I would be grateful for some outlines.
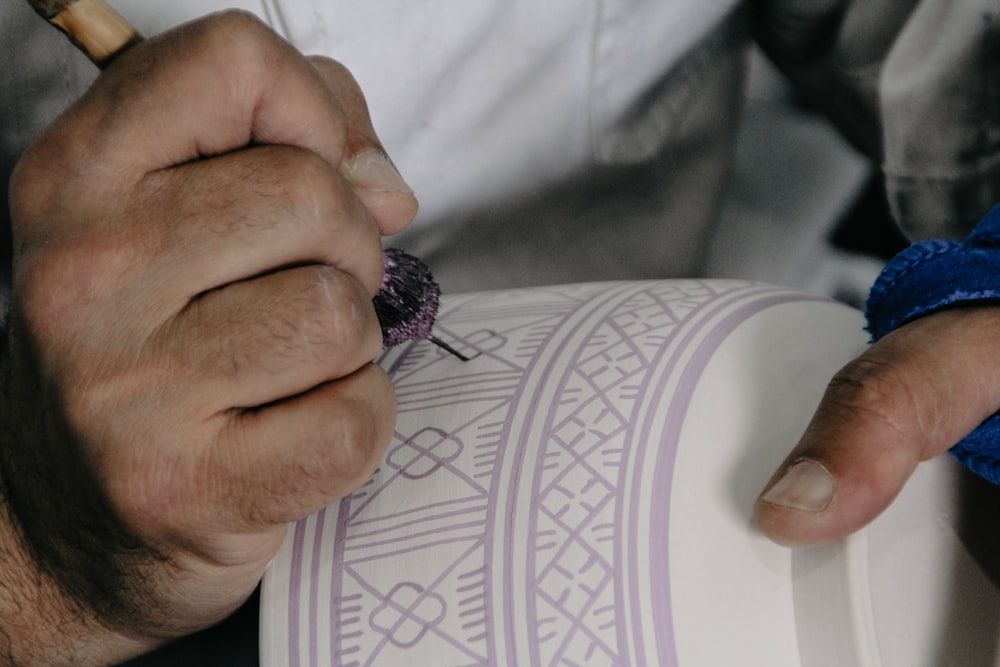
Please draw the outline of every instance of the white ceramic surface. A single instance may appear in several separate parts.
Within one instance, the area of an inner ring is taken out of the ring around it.
[[[739,281],[666,281],[592,284],[446,297],[435,333],[473,359],[463,364],[426,341],[396,347],[380,361],[393,377],[399,399],[399,420],[384,462],[370,483],[342,502],[296,524],[264,579],[261,606],[261,662],[266,667],[309,665],[704,665],[928,667],[939,664],[994,664],[993,643],[979,639],[963,662],[945,662],[949,618],[995,620],[1000,596],[952,532],[955,473],[947,458],[923,467],[894,510],[857,536],[824,549],[795,552],[773,545],[754,530],[750,518],[752,500],[807,423],[829,377],[866,344],[859,313],[802,292]],[[956,599],[953,583],[959,580],[976,595]]]

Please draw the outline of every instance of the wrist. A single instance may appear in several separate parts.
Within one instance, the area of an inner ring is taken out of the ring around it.
[[[153,649],[153,642],[126,636],[101,624],[92,611],[83,607],[64,592],[58,583],[38,566],[25,547],[16,523],[9,514],[6,502],[0,497],[0,665],[22,667],[65,665],[100,665],[113,664]]]
[[[12,353],[10,329],[11,320],[9,316],[0,331],[0,473],[0,665],[92,665],[113,664],[152,649],[157,642],[148,638],[134,637],[114,628],[113,618],[101,613],[85,591],[74,590],[64,570],[73,561],[91,560],[98,567],[108,564],[105,553],[79,549],[80,544],[72,540],[59,545],[58,540],[67,535],[66,527],[79,520],[74,488],[56,488],[58,483],[42,482],[47,472],[63,466],[50,465],[40,470],[40,459],[26,452],[45,452],[48,448],[30,425],[40,423],[39,413],[26,409],[26,404],[33,398],[42,403],[40,396],[31,396],[14,389],[20,382],[20,358]],[[47,544],[39,542],[38,536],[48,533],[51,526],[57,536]],[[54,551],[63,551],[63,563],[52,563],[48,556]],[[15,501],[12,495],[12,485],[21,496]],[[61,507],[65,511],[59,516],[51,515]],[[104,578],[105,587],[112,580]]]

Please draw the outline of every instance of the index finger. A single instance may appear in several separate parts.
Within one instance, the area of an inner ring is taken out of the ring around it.
[[[241,148],[251,144],[283,144],[309,149],[336,167],[342,159],[347,128],[339,101],[308,60],[248,12],[228,11],[200,19],[152,38],[129,49],[113,62],[64,119],[64,135],[75,140],[62,148],[73,151],[63,159],[86,159],[128,172],[144,173]]]

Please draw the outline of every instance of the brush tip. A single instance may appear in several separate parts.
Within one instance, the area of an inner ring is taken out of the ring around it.
[[[384,348],[389,348],[410,340],[430,338],[433,325],[439,308],[440,290],[429,269],[417,258],[399,249],[391,248],[383,252],[384,275],[382,284],[373,301],[382,328]]]

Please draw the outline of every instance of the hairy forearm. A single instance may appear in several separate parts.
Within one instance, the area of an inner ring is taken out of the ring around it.
[[[92,611],[82,607],[69,597],[51,577],[41,570],[22,546],[22,540],[4,505],[0,518],[0,666],[106,665],[115,663],[150,649],[148,641],[131,638],[109,629],[97,621]]]
[[[247,600],[284,538],[288,524],[334,502],[367,481],[392,438],[396,399],[387,375],[371,362],[383,342],[372,300],[385,270],[379,234],[399,232],[414,216],[417,203],[382,151],[357,84],[343,66],[306,58],[249,13],[225,12],[196,21],[129,49],[22,154],[9,182],[15,275],[5,354],[5,388],[0,399],[0,482],[6,507],[2,543],[11,553],[3,579],[0,618],[12,654],[24,664],[101,663],[218,623]],[[49,642],[55,627],[59,646],[39,656]],[[6,626],[21,604],[31,609]]]
[[[123,601],[127,596],[116,552],[127,539],[114,528],[113,518],[85,516],[102,503],[95,485],[87,485],[86,465],[52,465],[74,454],[75,448],[53,437],[58,422],[49,411],[41,409],[46,401],[39,386],[25,377],[22,351],[8,331],[9,318],[0,339],[0,496],[0,665],[97,665],[114,663],[150,648],[150,640],[133,638],[113,629],[127,612]]]

